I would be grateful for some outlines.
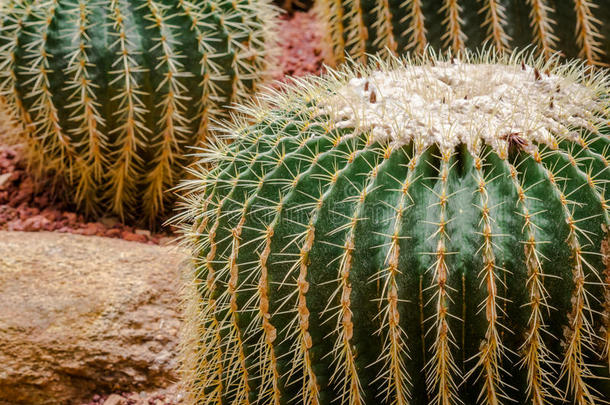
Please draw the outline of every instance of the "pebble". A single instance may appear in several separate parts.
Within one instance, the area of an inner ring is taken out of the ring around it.
[[[112,394],[102,403],[105,405],[127,405],[127,401],[126,398],[116,394]]]
[[[288,76],[303,76],[309,74],[316,74],[321,72],[323,64],[322,51],[322,43],[321,30],[318,26],[313,12],[296,12],[293,14],[286,14],[282,16],[278,29],[279,40],[278,42],[282,49],[279,56],[279,64],[280,68],[274,79],[280,81],[285,81]]]

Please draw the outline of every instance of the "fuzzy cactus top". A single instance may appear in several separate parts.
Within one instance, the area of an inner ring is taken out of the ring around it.
[[[525,142],[521,148],[535,154],[536,144],[557,148],[559,137],[575,141],[580,135],[574,128],[592,128],[597,120],[595,114],[603,109],[603,102],[597,99],[594,88],[583,86],[571,78],[527,65],[506,65],[454,62],[441,62],[435,66],[408,65],[387,71],[374,71],[367,77],[353,78],[336,90],[336,94],[319,104],[322,115],[328,115],[338,128],[358,127],[360,131],[370,131],[375,141],[389,140],[398,147],[414,141],[424,148],[436,143],[443,149],[453,150],[460,144],[465,144],[473,154],[485,144],[490,146],[502,157],[507,157],[511,134],[520,136]]]
[[[217,161],[216,167],[194,171],[195,178],[186,184],[184,241],[191,248],[193,266],[188,275],[184,369],[192,403],[407,404],[555,404],[565,398],[576,404],[602,404],[609,395],[610,306],[609,207],[607,196],[610,159],[608,77],[577,64],[563,65],[522,56],[465,55],[460,59],[443,59],[428,55],[418,60],[375,60],[370,68],[348,67],[319,78],[306,78],[242,110],[248,117],[224,128],[230,143],[219,140],[201,155],[202,162]]]

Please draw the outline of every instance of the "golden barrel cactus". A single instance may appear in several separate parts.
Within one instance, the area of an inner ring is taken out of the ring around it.
[[[64,199],[91,216],[109,212],[129,221],[158,222],[171,206],[172,194],[167,191],[181,179],[192,147],[198,145],[207,132],[210,121],[226,114],[224,106],[247,98],[269,74],[274,50],[273,29],[275,10],[266,0],[170,0],[6,0],[0,4],[0,94],[8,114],[22,126],[14,141],[24,144],[30,168],[35,174],[49,176]]]
[[[610,60],[610,3],[606,0],[317,0],[315,6],[326,35],[328,63],[342,62],[346,54],[354,58],[365,58],[366,53],[374,53],[384,49],[400,54],[410,51],[420,53],[428,46],[438,49],[450,49],[454,54],[466,48],[474,49],[484,44],[492,45],[499,52],[533,45],[547,58],[559,51],[568,58],[579,57],[592,64],[608,64]]]

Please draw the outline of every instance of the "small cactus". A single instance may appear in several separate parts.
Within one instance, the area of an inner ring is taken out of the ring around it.
[[[169,2],[156,0],[5,0],[0,4],[0,94],[11,115],[21,122],[23,128],[15,137],[15,142],[24,143],[30,168],[37,175],[50,175],[65,198],[88,214],[95,215],[109,211],[124,219],[157,222],[168,210],[172,197],[167,191],[181,179],[191,146],[196,146],[206,134],[209,122],[227,113],[220,107],[241,100],[250,95],[268,74],[274,47],[271,28],[275,12],[266,0],[178,0]]]
[[[226,127],[228,142],[210,143],[194,179],[185,184],[184,210],[179,218],[193,258],[188,280],[183,369],[191,403],[330,404],[562,404],[603,404],[609,397],[610,293],[609,206],[607,198],[610,155],[608,118],[609,78],[575,63],[566,65],[529,56],[484,54],[475,56],[466,52],[459,58],[439,58],[427,53],[419,59],[375,59],[370,68],[346,67],[319,78],[306,78],[243,109],[248,117]]]
[[[610,8],[605,0],[437,0],[408,0],[404,1],[376,0],[367,1],[355,0],[316,0],[316,8],[327,35],[326,42],[330,44],[326,57],[329,63],[342,62],[345,53],[354,58],[365,58],[367,54],[386,49],[395,53],[414,51],[420,53],[428,46],[438,49],[450,49],[454,54],[466,48],[473,49],[487,43],[502,51],[534,45],[547,58],[560,51],[568,58],[580,57],[592,64],[608,64],[610,60]]]

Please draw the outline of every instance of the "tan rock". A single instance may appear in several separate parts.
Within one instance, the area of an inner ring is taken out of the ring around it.
[[[162,247],[99,237],[52,233],[0,232],[0,403],[17,404],[65,404],[77,403],[99,392],[138,391],[167,386],[177,379],[176,364],[179,300],[177,292],[183,255],[175,246]]]
[[[7,172],[9,173],[0,174],[0,190],[2,190],[5,185],[9,181],[13,174],[11,172]]]
[[[115,394],[111,394],[104,402],[104,405],[125,405],[127,404],[127,400],[123,397],[119,395]]]

